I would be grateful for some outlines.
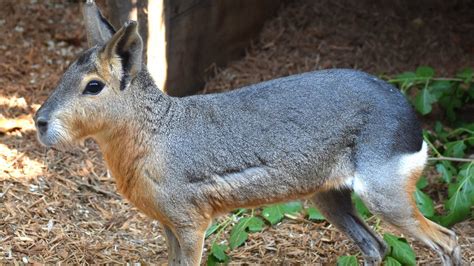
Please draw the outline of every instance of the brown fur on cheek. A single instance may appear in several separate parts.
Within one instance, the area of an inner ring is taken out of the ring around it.
[[[74,108],[69,112],[63,114],[60,119],[61,119],[70,136],[72,140],[80,142],[85,138],[92,136],[104,129],[104,123],[105,119],[99,110],[86,112],[87,105],[84,107],[79,107]]]

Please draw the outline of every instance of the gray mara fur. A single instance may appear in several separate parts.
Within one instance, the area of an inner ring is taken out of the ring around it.
[[[118,190],[145,214],[161,222],[167,239],[170,265],[198,265],[201,260],[205,231],[215,217],[239,207],[246,207],[309,197],[327,219],[354,241],[362,251],[366,265],[379,265],[387,251],[387,245],[356,215],[349,194],[354,191],[363,199],[372,211],[401,230],[421,240],[440,255],[444,265],[457,265],[461,263],[460,250],[454,233],[424,218],[417,208],[413,196],[414,186],[427,160],[427,151],[416,116],[404,97],[396,88],[373,76],[353,70],[324,70],[287,77],[257,84],[226,93],[175,98],[163,94],[156,86],[142,63],[142,42],[135,22],[127,22],[117,33],[102,16],[92,0],[84,5],[87,34],[90,47],[68,68],[56,89],[35,116],[39,139],[44,145],[65,147],[90,137],[98,142],[110,171],[116,180]]]

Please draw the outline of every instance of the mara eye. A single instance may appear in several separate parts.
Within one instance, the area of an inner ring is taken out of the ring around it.
[[[93,80],[86,85],[86,86],[83,92],[83,94],[90,95],[97,95],[102,90],[105,85],[101,81]]]

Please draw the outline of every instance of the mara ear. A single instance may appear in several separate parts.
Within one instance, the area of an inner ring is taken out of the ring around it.
[[[131,81],[142,68],[142,57],[143,43],[138,31],[138,25],[136,21],[127,21],[118,32],[114,34],[110,40],[105,46],[101,52],[101,60],[108,63],[113,73],[120,73],[120,89],[123,90],[129,85]],[[122,71],[114,71],[114,69],[119,69]]]
[[[83,7],[83,14],[85,22],[86,33],[89,47],[92,47],[96,45],[102,45],[106,43],[114,34],[115,30],[111,24],[104,18],[99,9],[93,0],[87,0]]]

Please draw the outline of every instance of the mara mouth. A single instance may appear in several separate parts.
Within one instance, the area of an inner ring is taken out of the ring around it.
[[[61,123],[56,120],[52,120],[49,124],[48,128],[46,132],[41,133],[37,127],[37,138],[40,143],[44,146],[48,148],[52,148],[52,147],[60,149],[64,149],[73,146],[76,142]]]

